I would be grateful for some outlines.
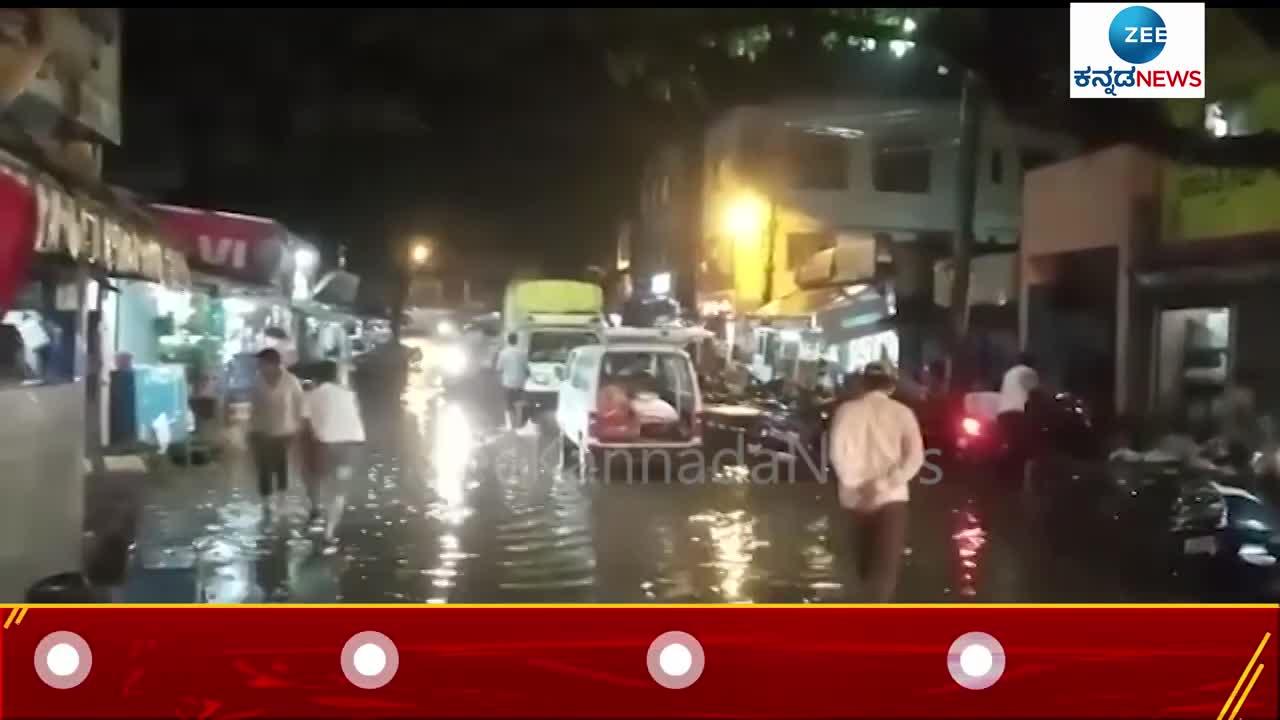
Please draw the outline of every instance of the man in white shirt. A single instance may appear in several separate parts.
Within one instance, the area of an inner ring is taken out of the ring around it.
[[[1026,420],[1026,407],[1031,394],[1038,389],[1040,382],[1034,358],[1028,353],[1020,353],[1015,365],[1005,372],[1002,380],[996,420],[1008,448],[1007,456],[1008,466],[1006,470],[1008,481],[1022,483],[1030,435]]]
[[[266,349],[257,354],[259,371],[252,398],[251,432],[261,495],[268,511],[272,510],[274,492],[284,493],[287,489],[289,469],[289,453],[294,437],[301,428],[303,408],[303,389],[297,378],[282,367],[280,354],[275,349]]]
[[[867,365],[863,372],[863,395],[842,405],[837,411],[830,430],[830,456],[838,481],[839,500],[842,506],[851,512],[854,526],[856,567],[870,601],[885,603],[893,599],[906,538],[909,485],[924,463],[924,447],[919,425],[912,409],[890,397],[895,388],[894,370],[886,363],[877,361]]]
[[[522,419],[523,393],[529,374],[527,358],[518,346],[518,334],[512,333],[507,336],[507,344],[499,353],[495,364],[504,390],[509,428],[516,428],[523,424]]]
[[[327,540],[333,540],[345,505],[348,486],[353,475],[360,447],[366,439],[357,399],[352,391],[337,383],[338,368],[335,363],[326,361],[319,365],[316,372],[316,386],[304,397],[303,414],[306,419],[313,453],[312,469],[307,478],[307,490],[311,505],[311,523],[315,523],[320,519],[322,510],[327,504],[328,513],[325,518],[324,535]]]

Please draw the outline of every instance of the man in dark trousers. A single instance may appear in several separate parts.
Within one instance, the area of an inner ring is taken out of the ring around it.
[[[896,386],[893,369],[885,362],[874,362],[867,365],[862,374],[862,393],[838,408],[830,430],[830,451],[832,464],[837,475],[840,503],[850,514],[854,530],[856,568],[868,601],[880,603],[891,602],[895,593],[906,540],[910,480],[916,476],[924,462],[924,448],[920,427],[912,409],[891,398]]]
[[[267,349],[258,353],[258,377],[252,394],[251,440],[257,467],[260,493],[263,501],[265,514],[278,510],[279,497],[287,490],[289,473],[289,454],[294,438],[301,428],[304,397],[302,386],[296,377],[283,368],[280,353],[274,349]]]

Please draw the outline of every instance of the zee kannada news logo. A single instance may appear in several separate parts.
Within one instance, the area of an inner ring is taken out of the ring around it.
[[[1151,88],[1178,89],[1203,87],[1203,72],[1198,69],[1144,69],[1140,67],[1157,59],[1164,51],[1167,43],[1179,39],[1172,37],[1164,20],[1155,10],[1145,6],[1130,6],[1117,13],[1112,20],[1108,32],[1109,45],[1116,57],[1130,66],[1109,64],[1105,69],[1095,69],[1091,66],[1073,70],[1075,86],[1079,88],[1102,88],[1106,95],[1117,96],[1119,88]]]

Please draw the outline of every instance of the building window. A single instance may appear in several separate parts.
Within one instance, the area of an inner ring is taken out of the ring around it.
[[[818,253],[835,245],[835,239],[832,234],[823,232],[810,232],[808,233],[790,233],[787,237],[788,267],[793,269],[804,263]]]
[[[872,165],[872,182],[876,191],[881,192],[922,194],[930,191],[932,150],[924,143],[885,142],[876,145]]]
[[[799,189],[820,190],[842,190],[848,188],[849,150],[847,141],[837,136],[823,135],[797,130],[788,130],[786,143],[787,171],[792,187]]]
[[[991,180],[992,184],[1001,184],[1003,180],[1003,159],[1002,152],[998,149],[994,149],[991,155]]]
[[[1037,168],[1057,162],[1059,158],[1055,152],[1047,150],[1032,148],[1020,148],[1019,153],[1022,170],[1024,174]]]

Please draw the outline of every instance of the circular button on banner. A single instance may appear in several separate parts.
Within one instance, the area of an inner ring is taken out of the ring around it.
[[[949,650],[947,660],[948,668],[953,679],[960,686],[973,690],[982,690],[993,686],[1001,677],[1005,668],[1005,654],[1002,645],[991,635],[979,632],[970,632],[961,636],[954,641]]]
[[[698,680],[704,668],[705,658],[702,646],[692,635],[678,631],[670,631],[658,636],[649,647],[647,655],[647,666],[651,676],[659,684],[668,689],[681,689],[689,687]]]
[[[393,642],[384,634],[373,631],[365,631],[353,635],[344,646],[341,656],[341,664],[345,677],[354,685],[363,689],[376,689],[385,686],[396,674],[399,662],[398,650]]]
[[[34,665],[37,676],[48,686],[57,689],[69,689],[80,685],[89,675],[92,665],[92,654],[88,643],[77,634],[67,631],[56,631],[44,637],[37,646],[34,655]]]

